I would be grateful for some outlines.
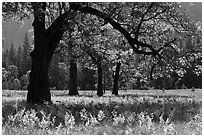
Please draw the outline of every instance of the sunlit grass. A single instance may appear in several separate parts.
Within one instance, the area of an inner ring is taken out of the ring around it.
[[[30,105],[26,103],[26,92],[20,92],[16,91],[12,93],[12,97],[9,93],[3,94],[2,105],[2,115],[3,119],[2,134],[78,134],[129,134],[127,135],[136,134],[144,134],[149,135],[153,134],[157,135],[166,134],[201,134],[202,128],[202,115],[201,108],[202,97],[198,96],[202,90],[198,90],[192,93],[188,89],[186,94],[182,93],[185,91],[176,90],[171,92],[167,91],[160,93],[157,92],[149,93],[151,91],[129,91],[131,92],[120,91],[119,96],[113,96],[109,93],[106,92],[105,96],[99,98],[89,91],[82,91],[79,96],[69,97],[71,96],[64,96],[67,91],[59,91],[52,93],[52,100],[54,104],[34,105]]]

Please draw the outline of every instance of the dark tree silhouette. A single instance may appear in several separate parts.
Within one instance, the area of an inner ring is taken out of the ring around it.
[[[46,29],[45,26],[45,17],[46,3],[32,3],[32,7],[34,11],[34,21],[32,25],[33,25],[34,29],[34,45],[35,45],[34,49],[30,54],[32,58],[32,66],[30,75],[30,79],[28,88],[27,101],[29,103],[42,103],[46,101],[50,102],[51,100],[51,96],[49,87],[48,70],[51,59],[57,46],[59,42],[62,38],[64,31],[67,30],[68,25],[67,24],[67,20],[71,17],[73,17],[73,13],[71,16],[70,12],[67,12],[61,15],[56,19],[54,21],[50,26],[50,27]],[[66,26],[66,29],[64,29],[64,26]]]
[[[117,62],[116,67],[116,69],[114,77],[114,82],[112,94],[118,95],[118,89],[119,75],[121,63],[119,62]]]
[[[98,80],[97,91],[97,95],[100,96],[98,97],[103,96],[103,71],[101,62],[101,58],[99,57],[98,56],[97,63],[97,70],[98,74],[97,72],[98,76]]]
[[[69,68],[70,72],[70,76],[69,89],[69,95],[73,96],[74,95],[79,95],[77,87],[77,63],[75,59],[70,59],[70,70]]]

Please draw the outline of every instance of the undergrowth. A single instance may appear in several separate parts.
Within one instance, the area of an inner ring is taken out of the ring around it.
[[[196,134],[200,135],[202,130],[201,102],[195,102],[194,100],[186,98],[170,98],[166,99],[164,98],[160,99],[144,97],[140,98],[132,98],[122,97],[119,102],[114,101],[110,98],[105,102],[97,102],[98,98],[93,99],[89,102],[82,101],[72,102],[61,102],[57,101],[52,104],[46,103],[42,105],[32,105],[28,104],[24,101],[12,102],[3,102],[2,115],[2,134],[20,134],[22,135],[39,134],[112,134],[110,135],[119,134],[125,134],[129,135],[134,134],[157,135],[166,134],[183,134]],[[70,100],[68,96],[66,100]]]

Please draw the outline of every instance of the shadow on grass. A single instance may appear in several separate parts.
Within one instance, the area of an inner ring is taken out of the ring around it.
[[[139,114],[142,112],[147,112],[147,114],[152,116],[154,122],[158,122],[161,115],[163,115],[163,119],[165,120],[168,118],[175,122],[187,122],[194,116],[199,113],[200,113],[202,104],[201,102],[196,102],[193,100],[188,100],[186,96],[165,96],[161,96],[164,101],[156,100],[157,96],[151,95],[156,101],[152,101],[145,99],[141,101],[135,99],[134,102],[117,102],[113,101],[109,98],[110,99],[108,103],[103,103],[97,102],[97,103],[93,101],[88,103],[84,103],[83,100],[80,102],[67,103],[65,102],[54,102],[53,104],[33,105],[27,104],[25,100],[17,101],[19,102],[13,101],[2,102],[2,111],[3,125],[8,119],[8,115],[14,115],[18,112],[25,108],[27,110],[34,109],[38,114],[39,118],[42,116],[41,111],[45,111],[46,115],[51,114],[51,117],[56,117],[56,125],[64,122],[64,117],[67,112],[71,113],[75,118],[76,125],[84,122],[81,117],[81,113],[83,109],[88,115],[90,114],[94,117],[96,117],[101,109],[104,113],[106,117],[103,119],[104,123],[110,122],[113,118],[113,112],[124,115],[132,113]],[[125,98],[129,97],[131,98],[144,97],[146,95],[119,95],[118,98]],[[178,97],[185,98],[182,100],[177,100]],[[94,96],[88,95],[86,96],[91,98]],[[172,100],[168,100],[168,98],[171,99]]]

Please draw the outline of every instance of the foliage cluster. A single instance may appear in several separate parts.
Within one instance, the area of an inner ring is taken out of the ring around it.
[[[23,101],[14,102],[10,101],[3,103],[3,118],[2,120],[3,126],[2,130],[3,134],[146,134],[150,135],[163,134],[201,134],[202,127],[201,106],[201,102],[196,102],[192,98],[172,97],[167,98],[141,97],[136,97],[129,95],[131,96],[123,96],[119,97],[115,100],[110,97],[92,98],[86,99],[83,97],[67,97],[66,101],[61,102],[57,100],[52,104],[46,103],[42,105],[31,105],[27,104]]]
[[[19,74],[18,68],[16,66],[12,65],[10,65],[9,67],[8,65],[8,70],[7,70],[4,68],[2,68],[2,89],[18,90],[23,89],[25,90],[27,88],[29,81],[29,72],[28,70],[27,74],[25,74],[19,78],[18,76]]]

